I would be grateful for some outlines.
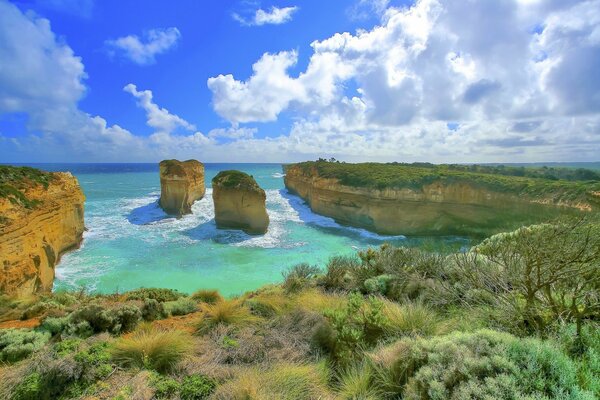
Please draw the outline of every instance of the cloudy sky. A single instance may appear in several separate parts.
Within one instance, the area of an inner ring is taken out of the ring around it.
[[[351,161],[509,162],[600,160],[600,0],[406,0],[202,0],[154,1],[90,0],[0,0],[0,162],[152,162],[166,158],[194,158],[207,162],[285,162],[330,157]]]

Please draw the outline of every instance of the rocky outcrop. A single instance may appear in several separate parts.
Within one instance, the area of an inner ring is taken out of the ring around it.
[[[28,180],[19,193],[12,189],[14,195],[8,195],[6,190],[0,198],[0,293],[19,296],[42,292],[48,292],[52,290],[55,273],[55,267],[63,253],[80,245],[84,228],[84,204],[85,198],[76,178],[69,173],[47,173],[45,184]]]
[[[239,171],[222,171],[212,180],[213,194],[213,198],[215,210],[215,220],[218,228],[227,228],[240,229],[249,234],[262,234],[266,233],[269,223],[269,218],[267,213],[265,204],[266,200],[266,195],[264,190],[260,188],[252,176]]]
[[[554,204],[545,204],[539,199],[487,189],[478,185],[463,181],[441,180],[425,183],[417,187],[399,187],[380,189],[342,185],[337,178],[322,177],[316,170],[309,171],[297,165],[287,165],[285,169],[285,186],[291,193],[296,194],[305,200],[314,212],[331,217],[339,223],[362,228],[381,234],[394,235],[486,235],[531,223],[536,223],[561,214],[579,213],[583,208],[576,205],[565,207]]]
[[[164,160],[159,163],[160,171],[161,195],[159,203],[161,207],[166,213],[178,216],[191,213],[191,207],[194,202],[204,197],[205,192],[204,171],[204,165],[198,161],[194,160],[181,161],[175,160]]]

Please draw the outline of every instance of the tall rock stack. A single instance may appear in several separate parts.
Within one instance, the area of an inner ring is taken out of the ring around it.
[[[76,178],[69,173],[49,173],[25,167],[0,167],[0,294],[22,296],[42,292],[48,292],[52,290],[55,273],[55,267],[63,253],[80,245],[84,229],[84,204],[85,198]]]
[[[180,217],[182,215],[191,213],[191,207],[194,202],[202,198],[205,194],[204,169],[204,165],[196,160],[179,161],[177,160],[164,160],[159,163],[160,171],[161,195],[159,203],[161,207],[166,213]]]
[[[262,234],[266,233],[269,223],[269,218],[265,208],[266,196],[265,192],[257,183],[252,176],[237,170],[231,170],[227,171],[221,171],[212,181],[216,223],[218,228],[225,228],[240,229],[249,234]]]

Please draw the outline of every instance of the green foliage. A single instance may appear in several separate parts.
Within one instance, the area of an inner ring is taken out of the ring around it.
[[[345,309],[326,310],[324,313],[328,323],[315,332],[314,340],[325,350],[331,354],[335,362],[344,365],[360,356],[363,350],[374,345],[383,337],[389,324],[388,320],[383,312],[383,302],[375,297],[369,297],[367,301],[359,294],[353,293],[348,296],[348,304]]]
[[[71,313],[69,317],[70,321],[69,326],[71,332],[84,336],[89,333],[110,332],[116,334],[123,332],[127,332],[133,329],[141,319],[142,314],[139,308],[133,305],[124,303],[112,309],[108,309],[99,304],[90,304]]]
[[[125,293],[126,300],[143,300],[147,298],[155,300],[160,302],[174,301],[185,295],[175,290],[171,289],[157,288],[141,288]]]
[[[145,298],[144,303],[141,309],[142,317],[145,321],[152,321],[162,319],[166,317],[168,313],[165,309],[164,303],[161,303],[154,299],[149,298]]]
[[[223,300],[223,298],[220,294],[218,290],[212,289],[202,289],[193,293],[191,297],[195,301],[204,303],[213,304],[219,301]]]
[[[335,256],[330,259],[326,267],[326,272],[319,283],[327,290],[350,290],[354,288],[355,284],[352,273],[361,266],[360,260],[356,257],[340,256]]]
[[[591,393],[584,391],[578,383],[575,363],[553,345],[536,339],[519,339],[507,334],[484,330],[473,333],[455,333],[450,335],[428,339],[403,339],[390,346],[380,349],[371,356],[377,372],[377,383],[391,397],[400,397],[404,399],[423,399],[524,398],[540,399],[553,398],[592,399]]]
[[[192,376],[185,377],[182,382],[180,392],[180,398],[183,400],[200,400],[208,398],[214,391],[216,387],[216,384],[213,380],[202,375],[190,375]]]
[[[35,331],[23,329],[9,329],[5,330],[0,330],[0,361],[15,362],[23,359],[29,356],[34,352],[42,348],[47,343],[50,338],[50,333],[43,331]]]
[[[316,266],[312,266],[306,263],[301,263],[292,267],[287,271],[283,272],[284,281],[282,285],[284,289],[287,293],[296,293],[306,288],[309,284],[309,282],[321,272],[320,268]]]
[[[249,190],[261,190],[253,176],[247,174],[241,171],[235,170],[227,170],[221,171],[212,179],[212,186],[220,186],[228,188],[241,188]]]
[[[112,358],[116,363],[126,367],[131,367],[144,368],[161,372],[166,372],[172,369],[185,355],[190,349],[191,338],[179,331],[169,331],[154,329],[150,327],[142,327],[128,337],[121,338],[115,345],[111,352]]]
[[[383,392],[376,387],[375,379],[371,366],[366,363],[360,363],[344,369],[338,377],[337,393],[340,398],[346,400],[374,400],[383,399]]]
[[[173,316],[186,315],[197,311],[198,309],[197,303],[193,300],[189,298],[182,297],[177,300],[163,303],[165,311],[169,314]]]
[[[42,391],[41,376],[39,373],[33,373],[26,376],[16,387],[14,391],[14,400],[39,400]]]
[[[26,208],[32,208],[38,205],[40,201],[28,199],[24,192],[26,188],[41,184],[45,189],[53,179],[53,174],[30,167],[22,167],[0,166],[0,198],[6,198],[12,203],[16,205],[20,205]]]
[[[178,393],[180,387],[180,383],[174,379],[169,377],[157,374],[153,374],[150,381],[151,385],[154,389],[154,397],[157,399],[169,399]]]
[[[82,343],[82,340],[78,338],[69,338],[56,343],[53,347],[57,355],[63,356],[74,353],[78,350]]]
[[[46,317],[40,326],[40,329],[48,332],[53,335],[59,334],[64,331],[67,327],[69,323],[69,317]]]

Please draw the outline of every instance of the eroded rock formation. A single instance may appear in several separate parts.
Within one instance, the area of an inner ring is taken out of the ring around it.
[[[559,215],[592,210],[590,204],[575,203],[571,204],[557,202],[550,198],[536,198],[490,190],[468,182],[434,181],[415,187],[402,187],[379,189],[342,185],[337,178],[323,177],[315,170],[309,171],[297,165],[287,165],[285,169],[285,186],[291,193],[296,194],[305,200],[315,213],[331,217],[341,224],[363,228],[377,233],[389,235],[486,235],[504,230],[511,229],[530,223],[537,223]]]
[[[160,171],[161,195],[159,203],[161,207],[166,213],[178,216],[191,213],[191,207],[194,202],[202,198],[205,193],[204,170],[204,165],[196,160],[188,160],[183,162],[176,160],[164,160],[159,163]]]
[[[47,173],[45,184],[28,180],[18,193],[13,189],[5,190],[0,197],[0,293],[20,296],[34,293],[51,291],[55,274],[55,267],[63,253],[80,245],[84,228],[84,204],[85,198],[76,178],[69,173]],[[10,187],[6,184],[2,189]]]
[[[217,227],[222,228],[227,228],[240,229],[249,234],[262,234],[266,233],[269,223],[269,218],[265,207],[266,197],[265,192],[256,182],[252,176],[239,171],[232,170],[230,171],[221,171],[212,181],[215,216]]]

